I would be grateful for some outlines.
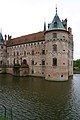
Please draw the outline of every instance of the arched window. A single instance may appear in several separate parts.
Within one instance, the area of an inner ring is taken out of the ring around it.
[[[25,58],[23,61],[23,65],[24,63],[26,66],[27,62]]]
[[[55,43],[53,46],[53,51],[57,52],[57,45]]]
[[[42,65],[45,65],[45,60],[42,60]]]
[[[57,58],[53,58],[53,66],[57,66]]]
[[[34,70],[32,69],[31,73],[32,71],[32,74],[34,74]]]

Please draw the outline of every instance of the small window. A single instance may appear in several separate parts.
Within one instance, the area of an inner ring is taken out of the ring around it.
[[[65,36],[63,36],[63,39],[65,39]]]
[[[32,55],[34,55],[34,50],[32,50]]]
[[[63,77],[63,75],[60,76]]]
[[[17,55],[19,55],[19,52],[17,52]]]
[[[32,69],[31,73],[32,71],[32,74],[34,74],[34,70]]]
[[[57,45],[55,43],[53,46],[53,51],[57,52]]]
[[[53,33],[53,38],[57,38],[57,33]]]
[[[45,50],[42,50],[42,54],[44,55],[45,54]]]
[[[25,58],[23,61],[23,65],[24,63],[26,66],[27,62]]]
[[[0,61],[0,65],[2,65],[2,61]]]
[[[45,65],[45,60],[42,60],[42,65]]]
[[[3,49],[3,46],[1,46],[1,49]]]
[[[13,64],[15,64],[15,58],[13,61]]]
[[[57,58],[53,58],[53,66],[57,66]]]
[[[32,60],[32,65],[34,65],[34,60]]]
[[[20,61],[22,65],[22,58],[20,58]]]

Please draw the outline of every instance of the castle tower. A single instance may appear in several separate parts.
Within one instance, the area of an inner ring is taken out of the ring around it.
[[[46,62],[45,75],[45,79],[49,80],[53,80],[62,81],[68,80],[68,77],[72,75],[73,75],[73,40],[72,33],[69,27],[68,31],[67,28],[67,21],[66,19],[65,25],[64,27],[64,23],[62,20],[62,23],[57,13],[57,7],[56,9],[56,13],[52,21],[52,23],[48,24],[48,29],[45,33],[45,41],[46,45],[45,49],[46,53]]]

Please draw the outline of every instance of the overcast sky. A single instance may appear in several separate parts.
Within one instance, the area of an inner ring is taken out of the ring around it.
[[[80,31],[80,0],[0,0],[0,27],[3,35],[6,34],[12,35],[13,38],[16,37],[33,33],[44,30],[43,29],[44,21],[45,20],[47,24],[52,21],[53,18],[55,14],[55,9],[57,3],[58,13],[58,14],[61,20],[67,18],[68,20],[68,26],[72,27],[72,30],[74,38],[74,59],[80,59],[80,33],[79,35]]]

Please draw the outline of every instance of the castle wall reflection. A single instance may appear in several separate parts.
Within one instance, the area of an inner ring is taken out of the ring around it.
[[[75,74],[71,80],[64,82],[51,82],[44,80],[44,78],[26,77],[15,77],[8,75],[0,75],[0,104],[2,104],[6,106],[7,110],[7,117],[8,115],[10,120],[10,110],[12,107],[13,120],[79,120],[80,118],[80,74]],[[0,111],[1,113],[1,108]]]

